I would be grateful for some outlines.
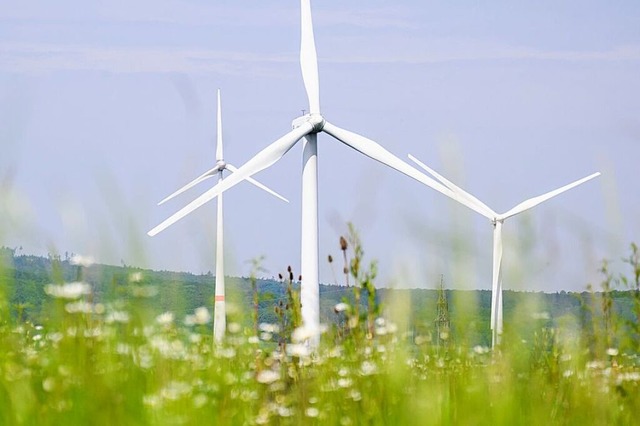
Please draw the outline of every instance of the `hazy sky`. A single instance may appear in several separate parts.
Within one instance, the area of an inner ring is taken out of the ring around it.
[[[295,1],[12,1],[0,0],[0,245],[23,246],[26,253],[71,252],[95,256],[101,262],[198,273],[214,270],[215,202],[211,202],[156,237],[147,237],[147,231],[215,183],[209,182],[158,208],[155,203],[215,164],[216,88],[222,89],[225,160],[238,166],[290,129],[291,121],[308,107],[299,67],[299,3]],[[361,2],[328,0],[313,3],[323,114],[334,124],[372,138],[403,159],[410,152],[461,185],[496,210],[504,212],[526,198],[548,191],[599,170],[603,176],[505,223],[504,288],[539,290],[579,289],[596,280],[599,258],[621,259],[631,241],[640,242],[640,178],[640,1],[439,2],[402,0]],[[351,220],[360,231],[367,257],[380,262],[380,285],[434,287],[442,273],[448,287],[490,288],[491,274],[491,225],[487,220],[430,189],[322,135],[319,144],[321,282],[335,282],[324,256],[339,257],[338,238]],[[299,271],[301,144],[290,151],[280,162],[255,177],[292,201],[288,205],[244,182],[225,195],[226,254],[229,274],[248,275],[250,259],[264,255],[265,276],[276,275],[290,265]]]

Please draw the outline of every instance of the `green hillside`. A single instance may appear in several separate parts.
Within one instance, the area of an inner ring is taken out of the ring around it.
[[[46,320],[43,308],[52,301],[45,291],[46,286],[53,283],[83,281],[91,286],[93,303],[135,303],[149,320],[165,312],[171,312],[179,319],[191,314],[197,307],[213,307],[215,279],[211,274],[199,275],[166,271],[147,270],[129,266],[117,266],[96,264],[86,267],[74,265],[69,257],[17,255],[13,249],[2,248],[2,284],[5,288],[12,316],[35,323]],[[603,292],[553,293],[504,291],[504,316],[507,329],[528,330],[532,332],[542,326],[556,326],[563,322],[593,322],[591,312],[602,310]],[[258,323],[277,323],[276,305],[287,300],[285,280],[255,279],[248,277],[227,277],[226,282],[229,319],[247,327],[251,326],[257,313]],[[466,341],[487,345],[490,341],[489,320],[491,292],[487,290],[468,291],[456,290],[445,290],[453,334]],[[375,299],[383,310],[400,311],[407,328],[411,333],[429,335],[433,333],[439,291],[428,289],[397,290],[384,288],[378,290]],[[354,288],[342,286],[321,285],[321,322],[327,324],[340,322],[340,315],[333,311],[336,304],[345,301],[350,305],[354,305]],[[611,299],[612,312],[624,319],[624,323],[633,323],[633,293],[626,291],[610,291],[606,296]],[[367,305],[367,292],[364,288],[360,303],[364,312]],[[299,283],[293,282],[293,289],[299,289]]]

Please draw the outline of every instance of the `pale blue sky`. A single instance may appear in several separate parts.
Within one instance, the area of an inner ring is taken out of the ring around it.
[[[307,103],[299,68],[299,3],[295,1],[64,1],[0,1],[0,244],[21,245],[32,254],[50,249],[93,255],[100,261],[196,272],[213,270],[215,203],[211,203],[152,239],[145,232],[209,187],[208,183],[158,208],[155,203],[214,164],[215,90],[222,88],[225,159],[238,166],[283,134]],[[605,175],[505,223],[505,288],[541,290],[578,289],[598,278],[594,272],[601,257],[617,259],[626,254],[628,242],[640,240],[638,159],[640,152],[640,5],[637,1],[579,2],[427,2],[410,0],[350,2],[332,0],[312,3],[319,61],[322,111],[332,123],[374,139],[404,160],[409,152],[460,184],[497,211],[505,211],[521,201],[599,170]],[[443,273],[447,286],[489,288],[491,273],[491,226],[484,218],[323,135],[319,138],[321,254],[338,255],[337,239],[349,219],[360,229],[367,257],[379,259],[382,285],[433,286]],[[301,148],[297,146],[279,163],[255,177],[292,200],[289,206],[244,183],[225,197],[228,269],[231,274],[248,274],[247,260],[263,254],[268,275],[276,275],[290,265],[299,270]],[[321,259],[321,282],[333,282],[332,272]]]

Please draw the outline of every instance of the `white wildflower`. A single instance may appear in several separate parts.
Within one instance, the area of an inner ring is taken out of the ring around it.
[[[300,357],[304,357],[309,356],[310,352],[310,351],[309,347],[305,344],[301,343],[297,344],[293,344],[287,345],[286,350],[287,354],[290,356]]]
[[[364,361],[361,366],[360,371],[363,376],[368,376],[376,373],[377,369],[376,365],[373,363],[369,361]]]
[[[95,262],[94,258],[91,256],[73,255],[70,260],[70,264],[86,267],[88,267],[94,264]]]
[[[607,355],[612,356],[616,356],[620,353],[619,352],[617,348],[608,348],[606,351]]]
[[[596,360],[597,361],[591,361],[587,363],[586,364],[586,368],[589,369],[603,369],[604,367],[604,363]]]
[[[350,316],[348,320],[348,327],[351,329],[355,329],[358,325],[359,321],[357,316]]]
[[[93,312],[93,306],[91,303],[80,301],[65,304],[65,310],[69,313],[83,313],[88,314]]]
[[[241,325],[237,323],[233,322],[228,324],[227,329],[231,334],[235,334],[239,333],[242,329]]]
[[[223,358],[230,359],[236,357],[236,353],[235,349],[231,347],[226,347],[228,348],[220,348],[218,352],[219,356]]]
[[[84,333],[83,333],[85,337],[101,337],[102,335],[102,329],[99,327],[95,327],[93,328],[89,328],[84,330]]]
[[[50,392],[54,390],[56,385],[55,379],[52,377],[47,377],[47,378],[43,380],[42,385],[43,390],[46,392]]]
[[[204,307],[195,308],[194,315],[188,315],[185,319],[185,324],[190,325],[202,325],[206,324],[211,321],[211,316],[208,309]]]
[[[133,351],[132,350],[131,346],[125,343],[118,343],[116,346],[116,353],[120,354],[121,355],[127,355],[131,353]]]
[[[277,324],[265,323],[260,323],[259,326],[260,331],[267,333],[278,333],[279,331],[279,327]]]
[[[340,424],[343,426],[348,426],[352,424],[353,422],[350,417],[345,416],[340,419]]]
[[[338,386],[342,388],[347,388],[351,386],[352,384],[352,380],[348,378],[340,378],[338,381]]]
[[[274,382],[280,378],[280,374],[272,370],[267,369],[261,371],[257,374],[256,379],[259,383],[268,384],[270,384]]]
[[[272,333],[266,332],[262,332],[260,336],[260,339],[264,341],[270,341],[272,338]]]
[[[313,418],[318,417],[319,413],[319,411],[317,408],[313,407],[310,407],[306,409],[305,413],[307,417],[309,417]]]
[[[152,407],[156,407],[160,405],[161,404],[161,400],[159,396],[155,395],[145,395],[143,398],[143,402],[144,404]]]
[[[200,307],[195,310],[195,317],[198,324],[205,324],[209,322],[210,322],[211,318],[209,311],[206,307]]]
[[[134,272],[129,275],[129,281],[133,283],[136,283],[142,281],[143,277],[142,273],[140,272]]]
[[[485,346],[477,345],[473,347],[473,349],[476,354],[485,354],[489,352],[489,348]]]
[[[329,358],[337,358],[342,356],[342,347],[340,346],[332,346],[327,354]]]
[[[265,409],[265,411],[258,413],[260,414],[256,417],[255,422],[256,424],[261,425],[267,424],[269,421],[269,416],[267,411]]]
[[[45,285],[45,293],[51,296],[56,298],[71,299],[76,299],[84,295],[87,295],[91,293],[91,287],[88,283],[82,282],[73,282],[60,285],[51,284]]]
[[[123,311],[113,311],[108,314],[105,319],[106,324],[107,323],[127,323],[129,320],[129,316],[127,312]]]
[[[291,409],[287,407],[281,406],[279,406],[277,410],[280,417],[289,417],[293,414]]]
[[[208,401],[208,399],[206,395],[202,394],[198,394],[194,396],[193,400],[193,404],[195,408],[200,408],[204,406]]]
[[[348,310],[349,309],[349,305],[343,302],[340,302],[334,306],[334,311],[337,313],[343,312]]]
[[[302,326],[297,328],[292,332],[291,339],[294,342],[298,343],[306,341],[311,338],[316,336],[320,334],[320,329],[314,330],[309,327]]]
[[[62,340],[64,336],[62,333],[58,332],[54,332],[54,333],[47,334],[47,338],[51,341],[55,343],[56,343]]]
[[[618,384],[620,384],[625,381],[631,381],[636,382],[640,381],[640,372],[634,371],[633,372],[629,372],[625,373],[619,375],[617,380]]]
[[[256,336],[251,336],[246,340],[251,344],[258,344],[260,341],[260,339]]]
[[[171,312],[166,312],[161,314],[156,317],[156,322],[161,325],[163,326],[167,326],[171,324],[174,320],[174,314]]]
[[[191,392],[191,387],[188,383],[177,381],[172,381],[164,388],[160,392],[161,396],[165,399],[174,401]]]

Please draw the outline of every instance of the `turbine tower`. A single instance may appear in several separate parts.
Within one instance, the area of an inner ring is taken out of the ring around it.
[[[528,210],[560,194],[599,176],[601,172],[597,172],[557,189],[533,198],[528,199],[517,205],[507,212],[499,214],[494,211],[475,197],[454,184],[410,154],[409,158],[466,201],[473,203],[477,206],[476,211],[489,219],[493,227],[493,262],[492,285],[491,317],[492,347],[499,344],[503,329],[502,272],[502,257],[503,253],[502,228],[505,220],[511,217]]]
[[[214,305],[214,340],[219,343],[224,338],[226,327],[224,260],[223,225],[223,198],[221,194],[217,199],[216,250],[215,300]],[[218,88],[217,95],[217,129],[216,162],[215,166],[164,199],[157,204],[160,205],[207,179],[216,175],[218,176],[218,183],[223,182],[223,171],[227,170],[233,173],[239,170],[232,165],[224,161],[222,135],[221,102],[220,90]],[[289,201],[279,194],[253,179],[249,177],[246,180],[269,193],[287,202]]]
[[[311,12],[310,0],[301,0],[301,37],[300,58],[301,70],[309,104],[309,113],[295,119],[292,124],[293,129],[258,153],[229,177],[197,198],[192,202],[150,231],[149,235],[156,234],[241,181],[271,166],[286,154],[299,140],[303,140],[302,203],[301,222],[302,227],[301,248],[301,299],[303,324],[312,335],[309,342],[312,347],[318,346],[319,338],[319,287],[318,264],[318,210],[317,133],[324,132],[357,151],[408,176],[458,201],[472,209],[478,210],[476,205],[457,195],[450,189],[419,171],[388,151],[377,143],[363,136],[341,128],[327,121],[320,111],[318,67]]]

